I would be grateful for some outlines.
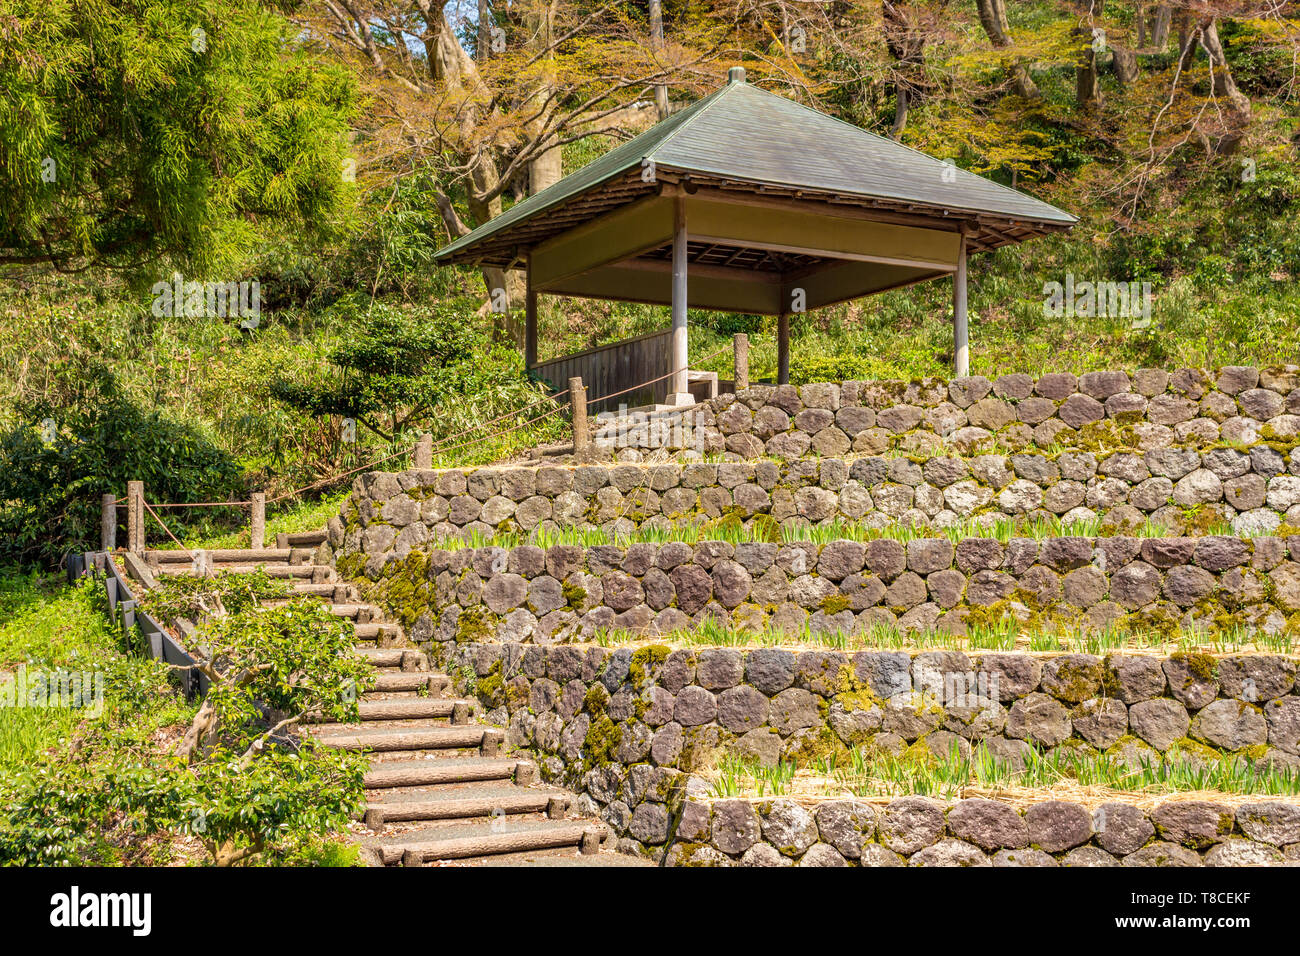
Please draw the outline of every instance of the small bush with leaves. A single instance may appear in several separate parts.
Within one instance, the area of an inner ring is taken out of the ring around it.
[[[248,572],[221,572],[212,577],[184,575],[166,575],[159,578],[156,586],[145,593],[141,603],[144,610],[162,620],[173,621],[182,618],[196,622],[207,618],[239,613],[257,605],[262,601],[286,598],[289,592],[287,581],[270,577],[263,568]]]

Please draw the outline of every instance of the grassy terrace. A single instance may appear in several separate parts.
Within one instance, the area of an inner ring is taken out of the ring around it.
[[[1288,632],[1275,633],[1241,628],[1210,632],[1199,630],[1134,630],[1117,627],[1046,630],[1032,628],[1009,616],[992,625],[969,624],[965,635],[937,628],[907,630],[878,624],[859,631],[815,630],[806,625],[798,631],[748,628],[708,619],[689,629],[676,630],[652,637],[634,631],[605,629],[595,633],[593,642],[606,647],[653,644],[680,646],[755,648],[770,647],[848,650],[917,650],[1012,651],[1050,654],[1069,653],[1105,654],[1118,652],[1166,656],[1173,653],[1251,653],[1290,654],[1296,651],[1296,636]]]
[[[992,538],[1005,544],[1017,536],[1041,541],[1053,537],[1079,536],[1091,538],[1121,534],[1132,537],[1164,537],[1175,533],[1149,520],[1134,530],[1122,532],[1100,518],[1067,522],[1056,519],[1029,519],[1005,517],[974,518],[943,526],[920,526],[895,522],[877,526],[868,522],[835,520],[817,525],[754,520],[747,524],[732,516],[722,519],[678,526],[644,525],[630,532],[613,532],[600,528],[561,527],[556,529],[538,528],[531,532],[502,532],[486,535],[478,532],[429,540],[422,549],[458,550],[467,548],[571,545],[586,548],[601,546],[626,546],[638,543],[662,544],[680,542],[692,545],[708,541],[720,541],[735,545],[745,543],[809,543],[821,545],[840,540],[866,542],[883,538],[900,541],[945,537],[955,544],[966,538]],[[1234,531],[1225,521],[1207,527],[1203,534],[1250,538]],[[1300,533],[1300,529],[1282,524],[1271,537],[1286,537]]]
[[[852,750],[844,757],[829,756],[802,768],[787,760],[771,766],[732,756],[722,756],[708,774],[712,782],[712,795],[718,798],[788,796],[813,799],[848,796],[877,800],[917,794],[944,799],[987,797],[1013,802],[1020,798],[1029,804],[1057,798],[1093,805],[1108,801],[1155,802],[1169,794],[1224,800],[1300,796],[1300,773],[1275,766],[1260,768],[1244,757],[1231,757],[1209,761],[1180,753],[1176,745],[1163,758],[1131,761],[1107,754],[1075,753],[1063,748],[1048,753],[1027,749],[1023,768],[1015,768],[978,745],[965,757],[954,747],[945,758],[936,758],[916,745],[899,755]]]

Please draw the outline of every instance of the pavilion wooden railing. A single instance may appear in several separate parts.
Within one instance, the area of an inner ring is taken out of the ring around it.
[[[627,340],[613,343],[536,364],[529,371],[535,377],[545,381],[555,388],[564,388],[572,378],[581,378],[589,393],[601,396],[617,396],[608,400],[594,398],[589,404],[589,411],[594,414],[604,411],[617,411],[620,403],[632,407],[662,403],[667,399],[672,382],[663,378],[640,389],[626,391],[656,378],[672,366],[672,329],[666,329]]]

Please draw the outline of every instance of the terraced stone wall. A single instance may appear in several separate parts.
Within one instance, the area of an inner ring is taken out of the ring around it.
[[[994,626],[1010,616],[1039,629],[1123,627],[1170,632],[1186,627],[1216,633],[1245,627],[1275,634],[1300,629],[1300,536],[1245,539],[1233,536],[1149,538],[1104,537],[1012,538],[1006,544],[992,538],[844,541],[827,543],[638,543],[625,547],[531,546],[415,551],[372,570],[371,594],[402,620],[413,640],[447,644],[488,639],[541,644],[589,640],[608,628],[660,635],[710,620],[755,630],[864,632],[874,628],[941,629],[964,634],[973,625]]]
[[[686,800],[664,862],[670,866],[1083,866],[1223,866],[1296,865],[1300,860],[1300,806],[1291,802],[1263,800],[1234,805],[1205,801],[1171,800],[1151,808],[1115,801],[1092,807],[1064,800],[1048,800],[1025,807],[979,798],[942,801],[904,796],[884,803],[830,799],[810,807],[790,799],[748,800]]]
[[[1300,708],[1295,658],[1275,655],[1174,656],[990,653],[760,649],[578,646],[507,643],[433,643],[429,651],[465,692],[477,695],[490,721],[507,727],[507,745],[536,751],[543,774],[583,793],[631,851],[643,852],[665,843],[673,832],[686,843],[710,838],[676,830],[683,800],[707,798],[707,788],[693,774],[725,751],[767,763],[790,759],[802,765],[831,754],[846,760],[849,749],[946,757],[980,744],[1012,766],[1023,762],[1028,748],[1106,754],[1131,762],[1165,756],[1210,761],[1229,753],[1262,766],[1300,767]],[[736,857],[750,846],[714,847]],[[942,818],[933,839],[909,852],[937,842],[943,833]]]
[[[791,386],[757,386],[712,400],[703,416],[711,418],[726,450],[743,458],[797,458],[812,453],[833,458],[851,451],[873,454],[892,448],[930,454],[941,442],[969,453],[995,443],[1012,448],[1026,445],[1079,447],[1112,442],[1121,436],[1139,450],[1183,444],[1242,443],[1275,440],[1293,444],[1300,429],[1300,367],[1276,368],[1226,367],[1214,372],[1200,369],[1119,371],[1045,374],[1037,379],[1025,374],[1010,374],[991,381],[982,375],[946,380],[842,382]]]
[[[1082,521],[1102,517],[1106,527],[1129,531],[1149,520],[1174,533],[1223,522],[1242,534],[1268,534],[1283,525],[1300,526],[1300,452],[1259,444],[1246,449],[1222,447],[1206,450],[1163,448],[1140,452],[944,456],[925,459],[875,456],[723,463],[554,466],[364,474],[340,516],[330,521],[331,541],[344,552],[363,553],[376,563],[439,539],[565,528],[599,528],[611,534],[721,520],[737,522],[761,537],[777,538],[782,527],[845,521],[878,528],[892,524],[943,527],[965,520],[989,522],[1010,517]]]

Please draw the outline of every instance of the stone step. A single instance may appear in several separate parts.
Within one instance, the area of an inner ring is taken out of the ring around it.
[[[504,735],[502,731],[479,725],[431,726],[420,728],[405,728],[397,730],[363,730],[359,732],[322,734],[318,740],[322,745],[346,750],[379,752],[479,748],[485,756],[495,756]]]
[[[398,863],[413,866],[437,860],[462,859],[559,847],[580,847],[583,853],[597,853],[609,831],[597,823],[546,821],[495,821],[483,824],[450,825],[412,830],[396,835],[382,835],[363,841],[387,865]]]
[[[483,818],[499,818],[504,816],[545,812],[550,819],[563,819],[569,805],[569,796],[552,791],[513,787],[478,786],[461,792],[441,794],[437,793],[386,794],[383,801],[368,803],[365,814],[365,824],[376,831],[391,822],[402,822]]]
[[[508,758],[481,758],[453,758],[405,760],[395,759],[373,761],[365,775],[364,786],[368,789],[425,786],[512,779],[518,784],[530,783],[537,776],[534,763]]]

